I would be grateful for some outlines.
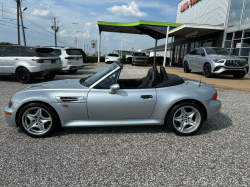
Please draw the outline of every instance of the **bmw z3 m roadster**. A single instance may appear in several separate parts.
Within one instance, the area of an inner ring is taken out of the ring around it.
[[[14,93],[10,101],[4,108],[5,117],[7,126],[18,127],[29,136],[36,137],[45,137],[53,133],[60,126],[64,128],[77,127],[123,126],[154,125],[168,125],[171,130],[179,135],[191,135],[196,133],[202,126],[205,121],[213,117],[220,110],[221,102],[217,100],[217,91],[211,86],[202,82],[194,80],[182,78],[173,74],[167,74],[165,68],[161,66],[159,73],[156,67],[150,68],[145,78],[139,79],[118,79],[123,68],[122,64],[116,62],[106,67],[88,78],[62,80],[43,83],[33,85]]]

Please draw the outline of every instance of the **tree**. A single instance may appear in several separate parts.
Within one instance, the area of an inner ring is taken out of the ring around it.
[[[17,44],[13,44],[8,42],[0,42],[0,46],[3,45],[15,45]]]

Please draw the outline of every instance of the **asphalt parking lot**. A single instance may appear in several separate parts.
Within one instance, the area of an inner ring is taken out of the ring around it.
[[[222,101],[221,111],[213,118],[206,122],[199,133],[194,136],[186,137],[177,136],[169,131],[165,126],[126,127],[86,128],[61,129],[50,137],[42,139],[30,138],[18,129],[5,126],[3,109],[13,93],[29,85],[23,85],[12,78],[0,77],[0,186],[250,186],[250,124],[250,92],[218,89],[218,99]],[[88,76],[103,68],[106,64],[87,64],[84,69],[74,74],[66,73],[57,76],[54,80],[79,78]],[[138,78],[146,75],[148,69],[129,66],[125,66],[121,77]],[[35,83],[45,82],[45,79],[36,79]]]

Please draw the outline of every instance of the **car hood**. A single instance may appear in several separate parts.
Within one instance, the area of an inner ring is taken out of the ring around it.
[[[79,79],[67,79],[65,80],[53,81],[42,83],[37,84],[30,86],[18,91],[18,92],[15,93],[21,92],[38,90],[43,89],[41,90],[48,89],[80,89],[88,89],[88,88],[80,84]]]
[[[234,60],[244,60],[246,59],[242,58],[232,55],[210,55],[208,56],[215,59],[219,59]]]

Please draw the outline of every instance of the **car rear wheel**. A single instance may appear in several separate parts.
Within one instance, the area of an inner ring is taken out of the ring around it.
[[[59,125],[56,113],[49,107],[43,104],[37,103],[31,103],[24,107],[20,112],[18,116],[18,124],[24,133],[32,137],[36,138],[40,138],[45,137],[51,134]]]
[[[204,122],[204,113],[200,107],[196,104],[195,103],[185,102],[186,103],[181,103],[176,106],[173,108],[168,116],[167,121],[169,128],[175,133],[179,135],[192,135],[194,134],[200,129]]]
[[[48,80],[53,80],[51,79],[55,78],[56,75],[50,75],[43,77]]]
[[[213,76],[211,72],[211,65],[207,63],[207,65],[206,63],[203,69],[203,73],[205,77],[210,78]]]
[[[24,84],[31,82],[33,78],[32,77],[29,71],[25,68],[19,68],[16,73],[16,77],[18,81]]]
[[[191,71],[189,68],[189,66],[187,62],[184,62],[184,72],[186,73],[190,73]]]
[[[244,78],[245,74],[233,74],[234,78],[236,79],[240,79]]]
[[[73,69],[75,70],[69,70],[70,73],[73,73],[77,72],[77,69]]]

